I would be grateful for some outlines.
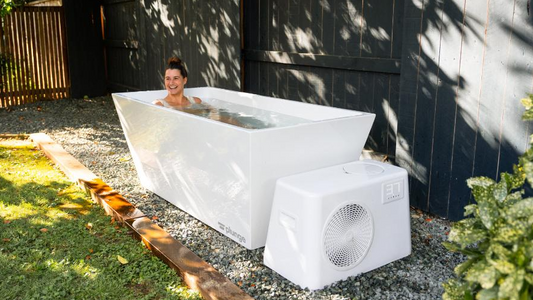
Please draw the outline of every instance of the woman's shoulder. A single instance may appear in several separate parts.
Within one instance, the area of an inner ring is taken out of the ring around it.
[[[185,96],[189,101],[192,104],[196,104],[194,103],[198,104],[203,102],[202,101],[200,98],[192,96]]]
[[[167,102],[163,99],[155,99],[157,100],[151,101],[153,102],[151,103],[156,105],[165,107],[165,105]]]

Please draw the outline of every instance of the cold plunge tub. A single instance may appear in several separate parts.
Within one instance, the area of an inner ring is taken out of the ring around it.
[[[244,128],[181,111],[156,106],[150,103],[166,95],[166,91],[127,92],[113,94],[114,101],[126,139],[142,185],[181,209],[249,249],[259,248],[265,245],[270,214],[276,180],[285,176],[358,160],[374,119],[374,114],[328,107],[221,89],[205,87],[186,89],[184,94],[199,97],[206,104],[229,111],[222,117],[229,123],[241,122],[247,127],[263,129]]]

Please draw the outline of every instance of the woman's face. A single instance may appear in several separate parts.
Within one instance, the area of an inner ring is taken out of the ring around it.
[[[183,77],[180,70],[176,69],[167,69],[165,73],[165,85],[166,89],[170,95],[175,95],[180,93],[183,92],[184,87],[188,79]]]

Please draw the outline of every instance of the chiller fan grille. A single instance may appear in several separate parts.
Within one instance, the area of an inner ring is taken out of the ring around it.
[[[337,210],[326,225],[324,233],[324,247],[325,253],[330,262],[336,267],[346,269],[354,267],[364,258],[371,244],[373,235],[373,225],[371,215],[363,206],[356,204],[349,204]]]

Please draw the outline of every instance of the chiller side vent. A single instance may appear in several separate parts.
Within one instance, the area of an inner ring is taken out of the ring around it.
[[[370,212],[362,206],[358,204],[350,204],[342,207],[335,212],[327,224],[324,231],[324,247],[325,253],[330,262],[336,267],[340,269],[349,269],[355,267],[364,258],[370,247],[373,235],[373,225]]]

